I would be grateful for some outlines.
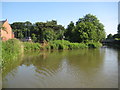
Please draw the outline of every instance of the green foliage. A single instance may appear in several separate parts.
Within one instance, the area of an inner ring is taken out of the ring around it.
[[[23,49],[22,51],[23,47],[22,49],[22,44],[19,40],[15,39],[10,39],[10,40],[3,42],[2,43],[2,58],[3,60],[2,64],[3,64],[9,60],[14,58],[18,56],[18,55],[22,53]]]
[[[69,46],[70,42],[65,40],[53,40],[55,41],[51,41],[49,44],[51,49],[59,49],[57,50],[62,49],[68,49],[68,44]]]
[[[74,37],[75,33],[74,32],[75,27],[73,22],[71,21],[67,28],[65,32],[66,40],[72,41],[71,42],[75,40]]]
[[[107,34],[107,39],[112,39],[113,37],[112,33],[111,35],[110,33],[108,36]]]
[[[56,35],[52,29],[46,29],[43,33],[44,40],[46,40],[48,42],[53,40],[56,39]]]
[[[120,38],[115,38],[115,40],[120,40]]]
[[[57,40],[51,41],[44,46],[43,47],[40,43],[24,42],[20,42],[19,40],[15,39],[10,39],[10,40],[3,42],[2,43],[2,60],[3,58],[2,65],[4,66],[6,62],[11,62],[10,60],[15,58],[19,55],[23,53],[21,52],[28,51],[26,52],[31,51],[35,51],[43,49],[44,50],[54,50],[52,49],[57,50],[69,50],[74,49],[89,48],[87,47],[92,48],[97,48],[101,46],[101,44],[99,43],[70,43],[69,41],[63,40]]]
[[[17,39],[11,39],[9,40],[4,42],[3,40],[2,45],[2,58],[4,62],[3,63],[7,61],[8,59],[12,59],[16,57],[20,54],[25,51],[31,51],[40,50],[41,49],[41,45],[38,43],[24,42],[23,43],[21,42]]]
[[[10,39],[10,40],[3,42],[2,43],[2,52],[3,58],[5,54],[14,55],[18,54],[19,52],[20,54],[21,49],[20,51],[21,46],[21,42],[19,40],[15,39]]]
[[[118,34],[120,34],[120,24],[118,24]]]
[[[27,51],[31,51],[40,50],[41,46],[39,43],[26,42],[23,42],[24,50]]]
[[[36,42],[43,42],[44,40],[48,42],[50,41],[57,40],[62,40],[64,35],[65,35],[65,40],[67,40],[71,42],[83,43],[92,42],[90,41],[94,42],[98,42],[104,39],[105,39],[105,33],[103,24],[101,23],[100,22],[97,17],[91,14],[86,14],[83,18],[79,18],[79,20],[75,23],[77,24],[75,24],[71,21],[67,28],[66,27],[66,31],[65,29],[62,25],[58,25],[57,23],[58,22],[54,20],[45,22],[37,22],[33,24],[32,23],[28,21],[24,22],[14,22],[11,26],[15,34],[15,37],[21,39],[21,38],[32,37],[33,41]]]
[[[88,45],[87,46],[90,48],[97,48],[102,46],[102,44],[101,43],[93,42],[95,43],[90,42],[86,44]]]
[[[85,48],[89,47],[84,43],[70,43],[69,48],[70,49],[76,49]]]
[[[104,39],[105,39],[105,33],[103,24],[99,22],[99,21],[96,16],[89,14],[85,15],[82,19],[81,17],[76,23],[76,25],[75,27],[73,22],[72,22],[69,24],[67,28],[65,33],[66,39],[72,42],[77,42],[82,43],[80,42],[86,43],[91,41],[96,42],[98,42]]]
[[[18,38],[22,39],[24,37],[22,33],[23,32],[19,32],[18,34]]]
[[[11,24],[11,26],[14,32],[16,38],[20,38],[19,39],[28,37],[32,37],[33,41],[38,42],[43,42],[44,40],[49,41],[53,40],[62,39],[64,32],[64,27],[62,25],[58,25],[57,22],[58,21],[53,20],[52,21],[42,22],[37,22],[34,24],[33,24],[30,22],[29,21],[25,22],[15,22]]]
[[[35,34],[33,32],[32,37],[32,41],[35,42],[37,41],[37,38]]]
[[[120,34],[115,34],[114,33],[113,38],[120,38]]]
[[[50,48],[48,49],[54,49],[58,50],[71,49],[69,50],[74,49],[89,48],[87,47],[92,48],[97,48],[101,46],[101,44],[96,42],[97,43],[70,43],[69,41],[63,40],[54,40],[56,41],[51,41],[47,46],[48,47]],[[46,45],[45,47],[46,48]]]
[[[2,66],[4,66],[6,62],[12,62],[10,61],[14,59],[19,55],[20,55],[25,51],[31,51],[40,50],[41,49],[41,45],[38,43],[24,42],[22,42],[17,39],[10,39],[6,41],[3,41],[2,44],[2,60],[3,58],[2,62]]]
[[[0,38],[0,70],[2,67],[2,40]]]

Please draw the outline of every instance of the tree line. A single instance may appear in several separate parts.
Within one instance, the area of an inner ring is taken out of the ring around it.
[[[64,26],[60,25],[58,25],[56,20],[53,20],[44,22],[40,22],[32,23],[28,21],[24,22],[15,22],[11,24],[11,26],[13,30],[14,34],[16,38],[21,39],[29,37],[31,37],[34,42],[40,42],[47,41],[47,42],[55,40],[60,40],[64,39],[69,41],[72,42],[80,42],[78,43],[84,42],[82,43],[91,42],[99,42],[104,39],[105,39],[105,33],[104,26],[95,15],[89,14],[87,14],[83,17],[78,19],[78,20],[75,24],[72,20],[67,27],[66,29]]]
[[[107,35],[107,38],[105,39],[113,39],[120,40],[120,24],[119,22],[117,29],[117,34],[112,35],[111,33]]]

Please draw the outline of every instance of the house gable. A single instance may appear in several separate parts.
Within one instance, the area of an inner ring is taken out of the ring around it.
[[[8,22],[8,20],[3,21],[1,22],[2,24],[2,28],[3,26],[5,30],[2,30],[1,28],[1,37],[3,41],[13,38],[14,38],[14,33],[13,35],[12,29]]]

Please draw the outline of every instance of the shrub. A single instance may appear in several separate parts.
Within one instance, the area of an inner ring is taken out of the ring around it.
[[[93,43],[89,42],[91,43],[87,43],[88,47],[91,48],[97,48],[102,46],[102,44],[97,42],[91,42]]]
[[[3,42],[2,43],[2,58],[6,57],[4,56],[8,54],[12,56],[15,56],[21,53],[22,51],[22,43],[17,39],[10,39],[10,40]]]
[[[76,49],[83,48],[87,48],[87,45],[84,43],[70,43],[69,45],[69,49]]]
[[[84,43],[70,43],[69,41],[63,40],[54,40],[56,41],[51,41],[49,45],[50,45],[50,49],[58,49],[56,50],[65,49],[74,49],[85,48],[89,47]]]
[[[69,41],[63,40],[54,40],[56,41],[52,41],[49,43],[50,49],[58,49],[56,50],[63,49],[75,49],[86,48],[90,47],[88,48],[97,48],[101,46],[101,44],[96,42],[92,43],[94,42],[84,43],[70,43]]]
[[[3,61],[2,59],[2,65],[4,65],[4,64],[12,59],[16,58],[17,56],[23,52],[23,46],[21,42],[17,39],[10,39],[6,41],[3,41],[2,44],[2,57]]]
[[[23,42],[24,48],[25,51],[29,51],[40,50],[41,49],[41,45],[38,43],[27,42]]]
[[[68,49],[68,44],[69,46],[70,42],[65,40],[54,40],[56,41],[52,41],[48,44],[50,45],[50,49],[58,49],[56,50],[64,49]]]

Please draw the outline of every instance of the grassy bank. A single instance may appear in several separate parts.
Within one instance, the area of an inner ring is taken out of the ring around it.
[[[3,41],[2,44],[2,59],[3,59],[2,63],[4,66],[5,62],[9,62],[8,61],[10,62],[11,58],[13,60],[14,58],[21,54],[25,51],[34,51],[39,50],[37,51],[42,50],[70,50],[74,49],[89,48],[97,48],[101,46],[101,44],[99,43],[72,43],[68,41],[64,40],[57,40],[48,42],[46,45],[42,45],[39,43],[26,42],[22,42],[17,39],[11,39],[7,41]]]
[[[72,43],[68,41],[64,40],[57,40],[48,42],[46,45],[42,45],[39,43],[26,42],[22,42],[17,39],[10,39],[10,40],[3,42],[2,43],[2,57],[3,59],[7,59],[9,57],[13,57],[18,55],[19,54],[24,52],[25,51],[29,51],[44,50],[66,50],[64,49],[70,50],[74,49],[87,48],[97,48],[101,46],[101,44],[99,43]]]
[[[95,42],[97,43],[88,42],[90,43],[72,43],[68,41],[64,40],[56,40],[54,41],[49,42],[46,46],[43,47],[43,49],[47,49],[51,50],[52,49],[59,50],[63,50],[67,49],[68,50],[76,49],[87,48],[97,48],[102,46],[102,44],[100,43]]]
[[[8,61],[10,61],[10,59],[12,59],[16,57],[23,52],[23,47],[22,42],[18,41],[20,40],[15,39],[11,39],[7,41],[3,41],[2,44],[2,64],[3,64]]]
[[[17,39],[11,39],[7,41],[3,41],[2,44],[2,58],[1,60],[3,68],[5,65],[6,67],[6,61],[8,65],[9,63],[10,65],[11,59],[13,63],[14,57],[16,61],[17,56],[20,55],[25,52],[32,51],[48,50],[71,50],[75,49],[88,48],[97,48],[101,46],[101,44],[99,43],[72,43],[68,41],[64,40],[57,40],[49,42],[45,45],[41,45],[40,43],[24,42],[22,42]]]
[[[41,49],[41,45],[38,43],[27,42],[23,42],[24,50],[25,51],[33,51],[40,50]]]
[[[23,54],[25,50],[26,51],[31,51],[40,50],[40,44],[38,43],[22,42],[20,40],[16,39],[11,39],[7,41],[2,41],[1,43],[2,51],[1,49],[2,53],[1,51],[2,55],[1,54],[2,58],[0,61],[0,64],[2,62],[1,66],[5,66],[5,63],[8,62],[12,62],[10,61],[16,59],[17,56]]]
[[[103,44],[114,48],[119,48],[120,50],[120,40],[109,40],[109,42],[106,42]],[[106,39],[106,41],[107,41],[107,40]]]

